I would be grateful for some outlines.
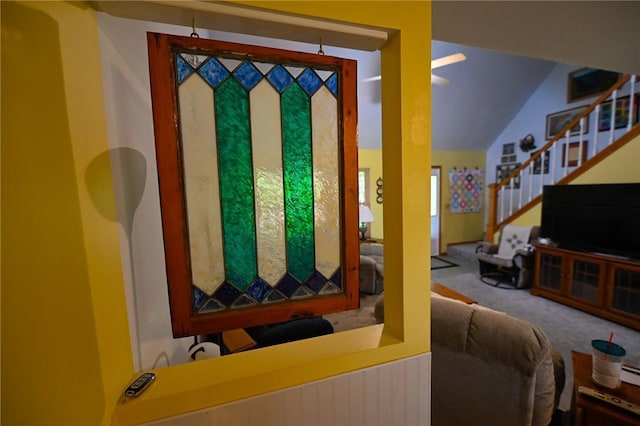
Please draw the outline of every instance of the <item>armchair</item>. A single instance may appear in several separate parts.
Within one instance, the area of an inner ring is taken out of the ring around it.
[[[383,253],[383,245],[378,243],[360,243],[360,265],[359,269],[360,279],[360,292],[372,294],[379,294],[383,289],[384,272]]]
[[[481,279],[484,283],[502,288],[515,288],[520,289],[529,288],[532,284],[534,264],[534,254],[532,249],[531,242],[536,240],[540,234],[540,226],[523,226],[508,224],[501,228],[499,243],[480,242],[476,249],[476,258],[478,259]]]

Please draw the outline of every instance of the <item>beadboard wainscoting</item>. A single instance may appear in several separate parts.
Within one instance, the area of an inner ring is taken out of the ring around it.
[[[372,426],[395,425],[429,425],[431,406],[431,353],[427,353],[416,356],[345,374],[300,386],[191,413],[146,424],[156,426],[207,426],[220,425],[231,426],[320,425],[361,425]]]

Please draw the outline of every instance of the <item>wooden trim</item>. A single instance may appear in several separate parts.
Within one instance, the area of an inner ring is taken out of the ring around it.
[[[578,116],[568,124],[555,136],[551,139],[534,155],[522,163],[519,167],[497,184],[497,188],[507,186],[507,182],[519,175],[521,171],[525,170],[535,159],[541,157],[555,142],[564,137],[565,132],[571,129],[579,123],[582,118],[586,117],[594,110],[596,106],[605,101],[614,90],[616,90],[629,80],[630,75],[627,75],[622,78],[606,92],[601,95],[597,100],[587,107],[583,113]]]
[[[638,123],[628,132],[619,138],[613,143],[605,148],[578,168],[574,170],[566,176],[556,182],[556,185],[566,185],[579,177],[604,160],[620,148],[633,140],[640,135],[640,123]],[[533,208],[542,201],[542,194],[533,199],[516,212],[495,225],[495,229],[500,229],[500,227],[515,220]],[[498,203],[490,204],[490,212],[492,207]],[[489,228],[489,224],[487,226],[487,233]],[[492,223],[490,219],[489,223]]]
[[[543,196],[539,195],[522,207],[516,212],[505,218],[501,222],[497,223],[498,198],[497,194],[500,188],[507,186],[507,182],[516,177],[532,163],[538,159],[543,163],[542,155],[555,143],[562,138],[564,133],[579,123],[580,119],[590,114],[596,106],[607,100],[613,91],[619,88],[633,77],[632,75],[627,75],[619,79],[617,83],[599,97],[596,101],[589,105],[583,113],[571,122],[560,132],[533,155],[499,183],[489,185],[489,209],[486,236],[487,241],[493,241],[493,236],[500,227],[515,220],[541,202]],[[586,162],[555,183],[555,185],[562,185],[567,184],[586,172],[624,145],[640,135],[640,123],[637,123],[631,130],[606,147]]]

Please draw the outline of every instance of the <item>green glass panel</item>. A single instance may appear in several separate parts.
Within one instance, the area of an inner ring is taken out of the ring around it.
[[[231,78],[222,83],[215,92],[215,105],[219,169],[225,264],[228,281],[241,290],[245,290],[255,278],[257,273],[255,221],[249,109],[249,101],[248,94],[236,80]]]
[[[304,281],[314,269],[314,228],[311,133],[311,112],[310,99],[298,84],[293,84],[281,95],[283,132],[283,159],[285,194],[287,265],[290,274],[300,281]]]

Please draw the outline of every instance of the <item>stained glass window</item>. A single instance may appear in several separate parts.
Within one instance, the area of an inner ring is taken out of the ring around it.
[[[148,33],[150,66],[163,227],[174,337],[201,334],[356,308],[358,303],[357,248],[357,168],[355,132],[355,62],[346,59],[184,37]]]

